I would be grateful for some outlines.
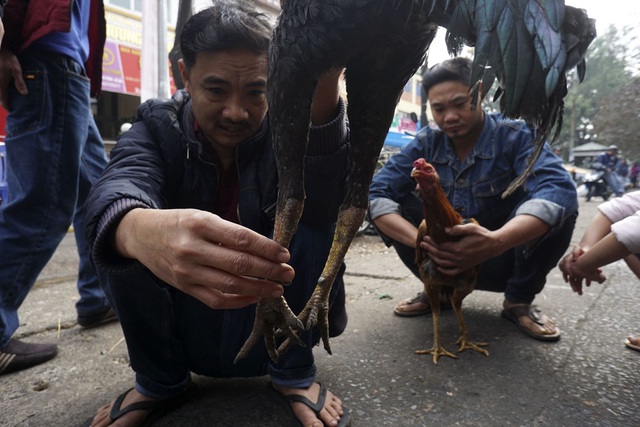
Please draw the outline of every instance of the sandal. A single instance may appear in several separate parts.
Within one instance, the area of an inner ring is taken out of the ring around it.
[[[147,416],[139,427],[151,426],[154,421],[183,404],[192,397],[196,392],[197,388],[195,384],[191,383],[186,391],[177,396],[160,400],[145,401],[133,403],[123,408],[121,406],[126,396],[133,388],[127,390],[116,398],[109,413],[110,425],[127,413],[138,410],[149,411]],[[85,427],[90,427],[94,417],[93,416],[82,425]]]
[[[324,385],[320,384],[320,390],[318,400],[314,403],[304,396],[296,394],[289,394],[285,395],[276,389],[270,381],[269,384],[270,390],[278,396],[286,401],[289,406],[293,403],[302,403],[311,409],[320,420],[320,415],[325,403],[327,390]],[[342,407],[343,413],[337,426],[338,427],[351,427],[350,416],[350,411],[343,405]]]
[[[629,348],[638,351],[640,351],[640,337],[636,337],[630,336],[625,340],[625,345]]]
[[[552,319],[541,313],[541,310],[536,305],[518,304],[508,309],[504,309],[501,314],[502,317],[516,324],[519,330],[531,337],[543,341],[557,341],[560,339],[561,331],[557,328],[555,328],[555,333],[551,334],[538,333],[522,325],[519,321],[520,317],[526,316],[534,322],[540,325],[544,325]]]
[[[401,317],[415,317],[429,314],[432,312],[429,300],[427,294],[424,292],[419,292],[415,297],[404,299],[394,307],[394,314]],[[449,302],[443,302],[441,305],[441,310],[449,310],[453,308]]]

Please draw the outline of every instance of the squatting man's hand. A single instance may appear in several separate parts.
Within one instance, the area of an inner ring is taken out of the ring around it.
[[[606,276],[602,272],[600,268],[591,271],[581,268],[578,262],[579,258],[586,253],[583,248],[579,246],[575,246],[571,253],[567,254],[560,262],[558,266],[562,272],[564,281],[570,284],[572,290],[580,295],[583,295],[583,282],[589,287],[592,281],[602,283],[606,280]]]
[[[134,209],[124,216],[115,232],[115,247],[121,255],[138,260],[162,280],[214,308],[220,309],[239,308],[255,303],[262,297],[280,297],[283,293],[282,283],[289,283],[294,277],[294,269],[286,263],[291,255],[284,247],[272,240],[240,225],[222,219],[217,215],[193,209],[160,210],[156,209]]]
[[[445,242],[437,244],[427,235],[420,244],[421,248],[427,250],[430,258],[434,260],[437,265],[440,272],[447,275],[455,276],[499,254],[496,250],[500,245],[495,241],[493,232],[477,224],[469,223],[444,229],[450,236],[458,236],[460,240]]]

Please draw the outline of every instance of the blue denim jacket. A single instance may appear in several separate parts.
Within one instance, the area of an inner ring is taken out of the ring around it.
[[[502,199],[502,194],[512,180],[516,178],[526,167],[526,160],[533,147],[531,132],[524,122],[506,119],[498,114],[485,114],[485,122],[479,139],[467,157],[462,162],[457,158],[448,137],[440,131],[429,128],[422,129],[413,140],[394,156],[374,178],[370,188],[370,206],[369,215],[373,219],[388,213],[402,214],[407,203],[415,203],[417,199],[416,184],[410,174],[414,160],[423,157],[436,168],[444,191],[452,205],[464,218],[475,218],[483,226],[491,230],[498,229],[514,215],[529,214],[537,217],[549,225],[552,232],[563,224],[565,219],[578,211],[578,201],[576,187],[569,174],[563,167],[561,160],[555,156],[546,143],[532,174],[528,178],[525,185],[506,198]]]

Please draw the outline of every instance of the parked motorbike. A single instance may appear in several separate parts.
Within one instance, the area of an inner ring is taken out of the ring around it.
[[[590,201],[591,197],[602,197],[606,201],[612,195],[612,190],[604,179],[605,171],[601,170],[592,170],[585,175],[584,180],[585,185],[587,190],[586,197],[586,201]]]

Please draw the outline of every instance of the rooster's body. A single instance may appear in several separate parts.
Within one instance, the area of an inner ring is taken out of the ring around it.
[[[351,242],[364,218],[368,203],[368,188],[398,101],[407,82],[422,63],[439,25],[448,28],[450,49],[460,48],[462,43],[475,44],[473,79],[483,78],[487,89],[496,77],[501,83],[503,111],[509,116],[522,116],[537,127],[537,145],[541,147],[560,113],[566,88],[565,73],[577,65],[582,73],[584,52],[595,35],[594,24],[583,11],[565,6],[563,0],[284,0],[270,49],[268,83],[269,114],[278,163],[279,189],[274,240],[288,247],[304,208],[303,168],[309,128],[311,103],[319,77],[328,71],[345,68],[351,148],[349,186],[338,215],[333,244],[327,262],[313,294],[298,318],[293,316],[284,299],[262,299],[258,304],[254,330],[238,356],[242,357],[263,336],[273,360],[297,340],[301,320],[307,329],[317,324],[320,328],[325,349],[330,352],[327,317],[329,292]],[[289,339],[276,351],[274,335],[277,330],[285,332]]]
[[[487,343],[476,343],[469,341],[467,328],[461,310],[462,302],[466,296],[472,292],[475,287],[477,276],[477,267],[472,268],[456,276],[448,276],[441,273],[437,270],[437,266],[420,245],[426,235],[430,236],[435,243],[442,243],[454,239],[445,232],[445,228],[460,224],[464,221],[451,205],[440,185],[439,178],[435,168],[423,159],[419,159],[414,162],[414,168],[411,174],[418,184],[420,195],[423,202],[424,219],[419,226],[416,247],[416,260],[424,286],[425,293],[428,295],[432,311],[434,334],[434,346],[429,350],[418,350],[418,354],[432,354],[435,365],[441,355],[457,358],[442,346],[440,338],[440,322],[441,296],[446,295],[449,299],[459,321],[460,336],[458,340],[459,352],[469,348],[486,355],[489,353],[481,347]],[[475,221],[471,219],[466,221]]]

